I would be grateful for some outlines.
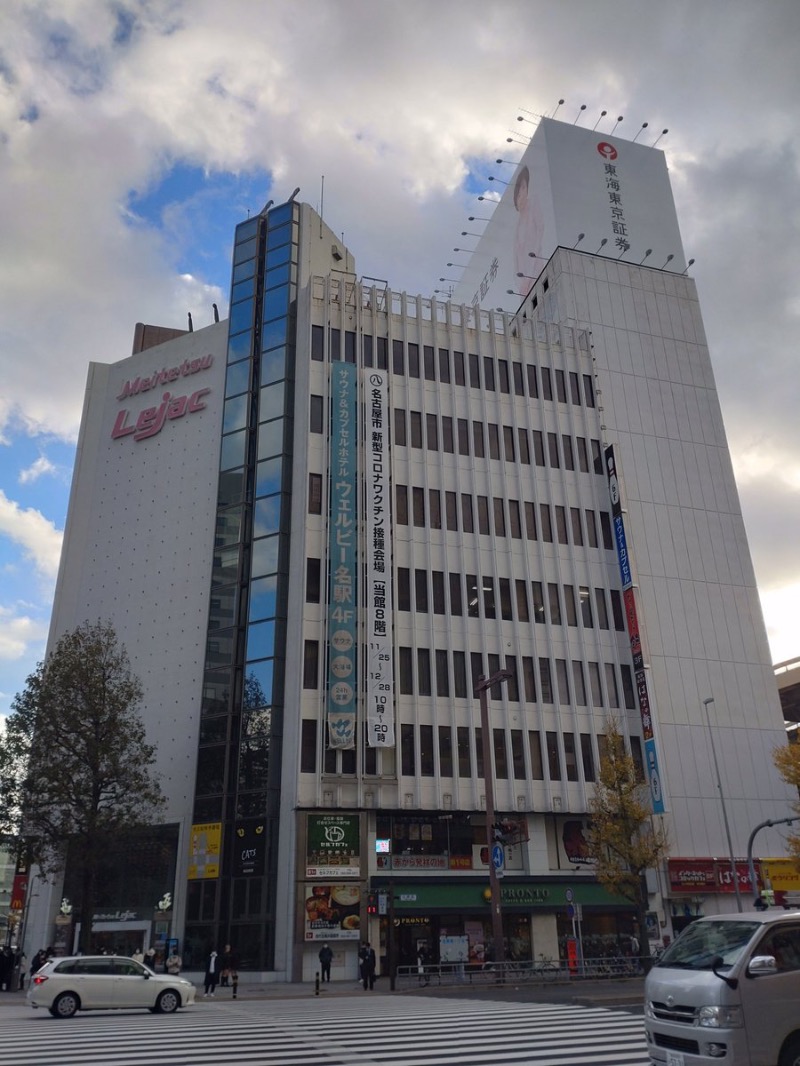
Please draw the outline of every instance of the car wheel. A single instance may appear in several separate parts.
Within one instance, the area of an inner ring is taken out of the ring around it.
[[[782,1051],[779,1060],[779,1066],[800,1066],[800,1034],[796,1034],[788,1040]]]
[[[78,1010],[80,1006],[80,1002],[78,997],[75,993],[66,992],[58,996],[51,1007],[50,1012],[53,1017],[62,1018],[68,1018],[73,1016]]]
[[[156,1011],[163,1013],[172,1013],[176,1011],[181,1002],[179,994],[173,990],[164,990],[158,997],[156,1004]]]

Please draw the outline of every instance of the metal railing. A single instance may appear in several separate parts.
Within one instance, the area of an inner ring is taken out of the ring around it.
[[[406,989],[416,986],[486,985],[521,982],[535,984],[588,980],[619,979],[641,976],[652,959],[634,956],[615,956],[579,959],[572,962],[541,957],[535,960],[508,960],[501,963],[428,963],[422,969],[417,965],[400,965],[396,971],[396,989]]]

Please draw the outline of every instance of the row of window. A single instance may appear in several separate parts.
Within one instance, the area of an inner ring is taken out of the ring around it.
[[[392,373],[435,382],[505,393],[567,404],[595,407],[595,394],[591,375],[523,363],[457,351],[425,345],[392,340]],[[343,338],[340,330],[331,327],[329,334],[329,360],[356,363],[357,337],[355,331],[344,331]],[[364,334],[362,338],[362,366],[388,370],[388,339]],[[315,361],[325,361],[324,327],[314,325],[312,329],[311,358]]]
[[[423,412],[394,408],[393,439],[395,445],[419,448],[466,456],[515,462],[518,457],[521,464],[570,470],[604,475],[602,447],[598,439],[576,436],[574,441],[570,435],[531,430],[519,426],[516,431],[510,426],[472,421],[470,430],[470,420],[430,414],[424,415],[425,441],[423,445]],[[310,433],[324,433],[324,397],[313,393],[310,397],[309,421]]]
[[[577,627],[579,612],[583,628],[610,629],[610,621],[605,588],[565,585],[499,577],[496,592],[494,578],[456,572],[413,570],[401,566],[397,571],[397,611],[460,616],[466,612],[468,617],[494,619],[498,617],[508,621],[544,623]],[[618,590],[613,589],[608,592],[611,600],[614,629],[624,633],[625,627],[621,596]]]
[[[513,673],[505,686],[509,702],[587,706],[589,694],[594,708],[620,708],[620,693],[626,709],[636,709],[636,700],[631,666],[624,664],[619,665],[619,679],[616,664],[556,658],[521,656],[521,671],[516,656],[506,656],[502,667]],[[466,653],[441,649],[417,648],[398,646],[396,684],[400,695],[470,698],[483,671],[483,654],[479,652]],[[303,685],[305,689],[318,689],[320,682],[320,642],[308,639],[304,645]],[[488,654],[488,676],[500,670],[500,655]],[[490,690],[494,699],[501,696],[499,684]]]
[[[579,764],[584,782],[595,782],[597,761],[603,757],[606,737],[602,734],[597,736],[599,751],[595,752],[591,734],[566,732],[493,728],[491,737],[495,778],[500,780],[569,781],[578,782],[580,778]],[[482,729],[459,725],[454,730],[448,725],[441,726],[402,724],[400,728],[400,758],[402,775],[409,776],[435,777],[446,778],[466,778],[483,777]],[[301,772],[317,773],[318,722],[314,719],[303,719],[302,724],[301,755]],[[337,766],[336,749],[325,749],[323,773],[356,774],[356,749],[340,752],[341,761]],[[633,735],[630,739],[630,750],[639,780],[644,781],[641,739]],[[365,748],[365,773],[378,773],[374,749]]]
[[[444,519],[448,531],[458,531],[460,514],[460,532],[502,537],[523,538],[534,541],[539,539],[547,543],[572,544],[579,546],[599,547],[595,510],[585,509],[582,517],[580,508],[569,508],[569,523],[566,506],[543,503],[537,505],[531,501],[505,500],[501,497],[491,498],[460,493],[460,506],[457,493],[445,491]],[[395,484],[395,524],[442,530],[441,491],[435,488],[427,491],[427,522],[425,488],[411,487],[411,509],[409,517],[409,487]],[[611,551],[614,547],[609,512],[599,511],[600,529],[604,548]]]
[[[472,421],[466,419],[426,414],[394,408],[393,440],[396,445],[435,451],[469,456],[514,462],[519,458],[521,464],[555,468],[604,474],[600,441],[577,436],[574,443],[570,435],[533,430],[529,436],[527,429],[519,426],[515,432],[512,426]],[[425,441],[423,445],[423,423]]]

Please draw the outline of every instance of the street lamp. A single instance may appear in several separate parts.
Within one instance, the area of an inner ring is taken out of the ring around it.
[[[503,669],[488,677],[482,675],[475,686],[474,692],[479,696],[480,704],[481,733],[483,762],[483,777],[485,793],[487,854],[488,859],[492,921],[493,949],[493,962],[501,965],[505,959],[504,939],[499,881],[493,858],[495,812],[494,801],[494,778],[492,762],[492,752],[489,729],[488,702],[487,691],[495,685],[510,679],[513,675],[512,671]],[[497,973],[502,974],[502,968]]]
[[[710,744],[714,765],[728,847],[732,875],[738,911],[742,913],[743,907],[739,887],[737,870],[725,800],[722,787],[719,765],[712,731],[709,706],[715,702],[713,697],[709,697],[701,701],[705,709]]]

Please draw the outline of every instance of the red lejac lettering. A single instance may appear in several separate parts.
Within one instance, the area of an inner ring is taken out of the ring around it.
[[[197,391],[188,396],[174,396],[168,392],[163,393],[161,405],[154,407],[148,407],[141,411],[133,424],[128,423],[129,413],[126,409],[118,412],[111,434],[113,440],[132,435],[135,442],[157,435],[161,431],[166,420],[174,420],[206,408],[205,398],[211,391],[208,387]]]

